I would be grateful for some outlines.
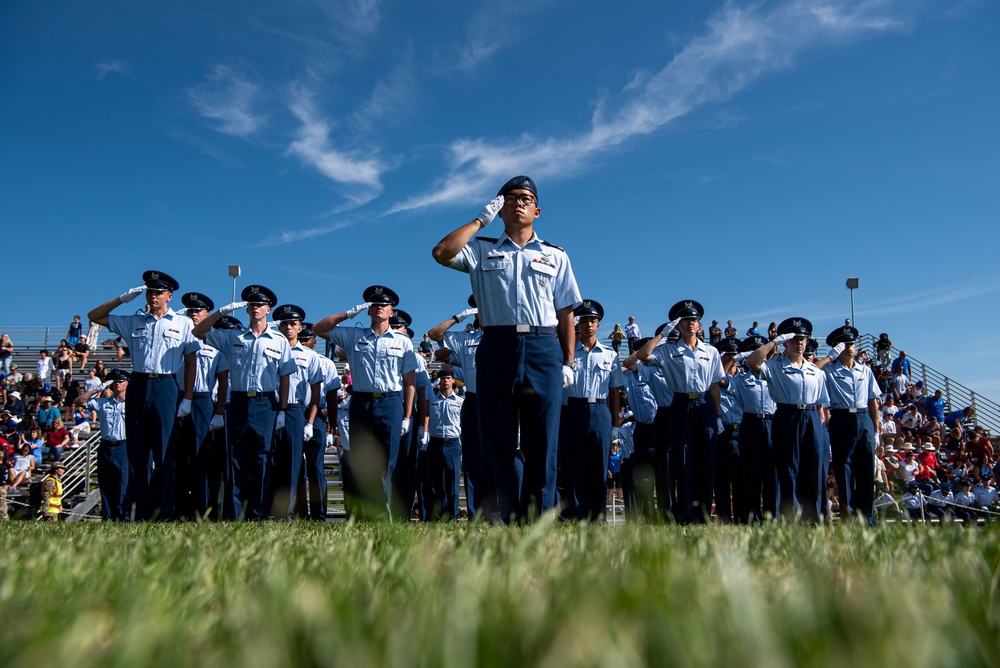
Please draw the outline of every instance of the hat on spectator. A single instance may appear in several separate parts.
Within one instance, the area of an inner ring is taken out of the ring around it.
[[[668,312],[668,317],[671,321],[679,318],[688,319],[696,319],[700,320],[704,314],[704,308],[699,302],[692,300],[683,300],[674,304]]]
[[[284,304],[274,308],[272,314],[272,319],[278,321],[301,321],[305,319],[305,310],[298,306],[293,304]]]
[[[915,451],[916,448],[914,446],[911,442],[905,442],[901,448],[900,447],[900,451],[905,452],[911,452]]]
[[[66,467],[64,463],[60,461],[54,461],[50,466],[48,471],[53,472],[59,469],[66,470]]]
[[[894,469],[899,467],[900,463],[898,458],[894,457],[889,457],[884,460],[885,464]]]
[[[171,276],[163,272],[155,270],[147,270],[142,275],[142,279],[147,290],[156,291],[176,291],[179,287],[179,283]]]
[[[739,345],[739,352],[751,352],[755,350],[768,342],[764,337],[760,335],[751,336],[743,340]]]
[[[273,307],[277,301],[275,293],[263,285],[250,285],[241,290],[241,299],[251,304],[263,304]]]
[[[738,339],[734,337],[728,337],[722,339],[714,345],[721,354],[734,354],[740,351],[740,343]]]
[[[580,305],[574,308],[574,315],[578,317],[596,317],[599,321],[603,319],[604,315],[604,309],[602,305],[595,300],[583,300]]]
[[[922,450],[927,451],[934,451],[937,449],[930,443],[926,443],[928,444],[923,445]]]
[[[363,293],[363,300],[372,304],[387,304],[396,307],[399,303],[399,298],[397,294],[386,286],[374,285],[367,287]]]
[[[888,453],[894,453],[898,452],[894,446],[891,443],[885,447],[885,452]]]
[[[242,323],[236,318],[229,316],[221,316],[213,325],[213,329],[226,330],[243,329]]]
[[[537,200],[538,196],[536,185],[530,177],[524,175],[520,175],[512,178],[502,186],[498,192],[498,195],[506,195],[509,191],[517,189],[522,189],[530,191]]]
[[[805,347],[804,354],[815,354],[818,349],[819,344],[817,340],[813,338],[809,337]]]
[[[214,302],[204,294],[196,292],[189,292],[184,294],[181,298],[182,302],[186,309],[212,311],[214,308]]]
[[[826,338],[826,344],[832,348],[840,343],[846,344],[855,342],[860,338],[859,331],[855,328],[851,326],[843,326],[832,331]]]
[[[44,396],[39,399],[40,402],[50,402],[50,404],[53,400],[51,396]]]
[[[812,323],[807,319],[799,317],[794,317],[783,320],[777,327],[777,331],[779,335],[792,333],[797,336],[809,337],[812,333]]]
[[[130,378],[130,374],[120,369],[116,368],[112,368],[106,375],[106,380],[115,381],[128,381]]]
[[[307,340],[311,339],[316,338],[315,334],[312,329],[314,323],[302,322],[302,328],[298,335],[298,340]]]
[[[9,396],[19,399],[20,399],[21,396],[19,392],[15,390],[16,391],[13,391],[9,392]]]
[[[408,328],[412,323],[412,316],[405,311],[400,309],[394,309],[393,314],[389,319],[389,323],[390,327],[403,327]]]

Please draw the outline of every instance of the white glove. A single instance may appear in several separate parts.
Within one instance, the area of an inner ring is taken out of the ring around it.
[[[107,389],[112,385],[114,381],[108,380],[110,381],[106,381],[99,387],[99,392],[102,392]]]
[[[285,425],[286,413],[285,411],[278,411],[276,414],[275,429],[279,430],[283,429]]]
[[[191,400],[187,399],[182,399],[179,404],[176,414],[176,418],[183,418],[188,416],[191,412],[192,408],[192,404]]]
[[[664,329],[668,333],[673,330],[677,328],[683,318],[677,318],[667,323],[667,328]]]
[[[505,201],[504,195],[499,195],[486,205],[475,218],[481,222],[481,229],[489,225],[503,206]]]
[[[478,313],[478,308],[469,308],[453,316],[456,320],[456,321],[460,323],[468,317],[474,315]]]
[[[146,289],[146,285],[135,287],[128,290],[119,296],[119,300],[123,303],[128,303],[133,300]]]
[[[368,310],[372,304],[369,302],[365,302],[354,307],[346,311],[347,319],[352,319],[361,313]]]
[[[572,385],[575,380],[575,371],[568,365],[564,364],[562,368],[562,385],[563,389],[567,389]]]
[[[229,315],[238,310],[246,307],[248,303],[245,301],[237,301],[239,302],[234,302],[220,308],[219,313],[223,315]]]
[[[753,354],[751,351],[741,352],[736,354],[735,359],[738,362],[742,361],[749,357],[749,356]]]
[[[428,434],[421,425],[418,429],[418,440],[420,444],[424,446],[428,445],[430,438]]]
[[[782,334],[777,336],[774,340],[775,345],[783,343],[794,338],[795,338],[796,334],[792,333]]]
[[[220,429],[221,429],[225,426],[224,415],[213,414],[209,425],[210,429],[214,431]]]
[[[403,418],[401,425],[401,436],[405,436],[406,434],[410,432],[411,426],[411,418]]]
[[[831,349],[828,356],[833,360],[837,359],[846,347],[846,343],[842,342],[835,346]]]
[[[304,426],[303,437],[304,441],[312,440],[313,436],[313,425],[306,423]]]
[[[723,422],[721,418],[717,418],[717,433],[721,433],[724,431],[724,427]]]

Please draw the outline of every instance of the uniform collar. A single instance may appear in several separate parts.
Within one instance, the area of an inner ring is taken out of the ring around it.
[[[494,249],[499,249],[507,242],[516,247],[518,246],[513,242],[505,231],[500,236],[494,246]],[[528,248],[531,244],[535,244],[535,247],[541,247],[542,240],[538,237],[537,233],[533,231],[531,238],[526,242],[523,248]]]

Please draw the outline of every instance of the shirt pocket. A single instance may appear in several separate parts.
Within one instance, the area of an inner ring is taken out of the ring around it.
[[[507,293],[509,288],[512,262],[509,257],[505,256],[493,257],[487,256],[482,265],[483,269],[484,286],[488,294],[497,295]]]
[[[538,259],[534,259],[530,264],[529,280],[531,281],[534,287],[534,291],[542,298],[551,301],[553,298],[553,285],[557,272],[557,268]]]

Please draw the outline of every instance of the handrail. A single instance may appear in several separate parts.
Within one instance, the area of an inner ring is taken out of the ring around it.
[[[91,480],[96,471],[96,465],[97,459],[96,450],[100,442],[100,432],[98,429],[80,446],[70,451],[63,459],[63,463],[67,467],[62,479],[64,497],[68,498],[82,489],[85,494],[89,493]]]

